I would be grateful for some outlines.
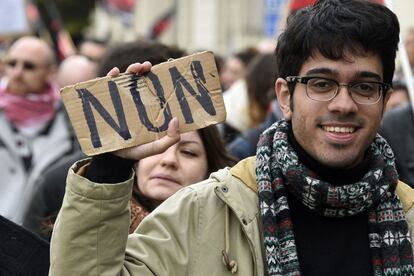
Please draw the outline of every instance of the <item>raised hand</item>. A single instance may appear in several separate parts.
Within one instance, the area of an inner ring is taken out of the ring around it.
[[[120,157],[133,160],[139,160],[146,157],[157,154],[161,153],[180,140],[179,124],[177,118],[173,118],[169,123],[167,133],[167,135],[159,139],[149,143],[141,145],[123,149],[112,152],[114,154]],[[136,63],[129,65],[126,71],[128,73],[142,74],[150,71],[152,66],[151,63],[147,61],[143,63]],[[109,71],[107,75],[113,77],[115,77],[120,74],[119,68],[115,67]]]

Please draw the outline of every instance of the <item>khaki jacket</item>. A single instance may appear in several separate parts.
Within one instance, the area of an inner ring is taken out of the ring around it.
[[[86,161],[75,164],[70,171],[64,201],[52,235],[50,275],[64,276],[69,275],[207,275],[265,275],[259,217],[254,158],[247,158],[231,169],[224,169],[212,174],[209,179],[182,189],[167,200],[142,221],[135,233],[128,236],[129,218],[129,203],[133,182],[132,176],[127,182],[115,184],[96,184],[75,173]],[[396,188],[409,221],[410,230],[412,234],[414,218],[412,206],[414,202],[414,191],[401,182]],[[228,254],[227,267],[223,261],[223,252]]]

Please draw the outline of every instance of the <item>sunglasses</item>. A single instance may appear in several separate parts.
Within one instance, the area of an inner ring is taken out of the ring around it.
[[[15,59],[13,59],[5,62],[6,65],[14,68],[19,62],[23,63],[22,64],[23,69],[29,71],[33,71],[37,69],[39,67],[34,63],[29,61],[23,60],[23,61],[19,61]]]

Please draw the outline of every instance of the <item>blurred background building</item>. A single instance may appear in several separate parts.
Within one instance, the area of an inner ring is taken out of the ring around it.
[[[86,30],[89,35],[105,38],[115,41],[124,40],[132,40],[138,37],[147,37],[158,39],[162,42],[179,46],[190,51],[202,49],[211,49],[221,54],[227,54],[244,47],[256,44],[265,37],[274,38],[280,18],[284,17],[287,10],[287,0],[263,0],[259,1],[241,0],[211,0],[207,1],[199,0],[140,0],[131,2],[129,12],[108,8],[107,3],[101,2],[93,12],[91,26]]]
[[[131,16],[109,11],[106,5],[99,4],[92,14],[92,24],[88,30],[89,34],[100,37],[105,37],[109,36],[111,40],[131,40],[137,37],[151,37],[156,38],[168,44],[173,44],[190,50],[211,49],[223,55],[229,54],[238,50],[258,43],[264,39],[275,39],[283,27],[283,22],[290,11],[299,8],[314,1],[311,0],[218,0],[126,0],[113,2],[131,2]],[[399,0],[392,1],[376,1],[386,4],[390,4],[400,19],[402,37],[410,26],[414,26],[414,19],[410,12],[414,6],[413,1]]]

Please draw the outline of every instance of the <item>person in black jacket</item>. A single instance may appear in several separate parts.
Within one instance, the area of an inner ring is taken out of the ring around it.
[[[401,106],[395,108],[385,113],[380,131],[379,132],[388,142],[393,150],[396,157],[395,160],[396,166],[400,179],[408,184],[412,187],[414,187],[414,117],[412,108],[409,102]]]
[[[22,227],[0,216],[0,275],[9,276],[44,276],[48,275],[49,265],[49,243],[45,241],[36,235]]]

